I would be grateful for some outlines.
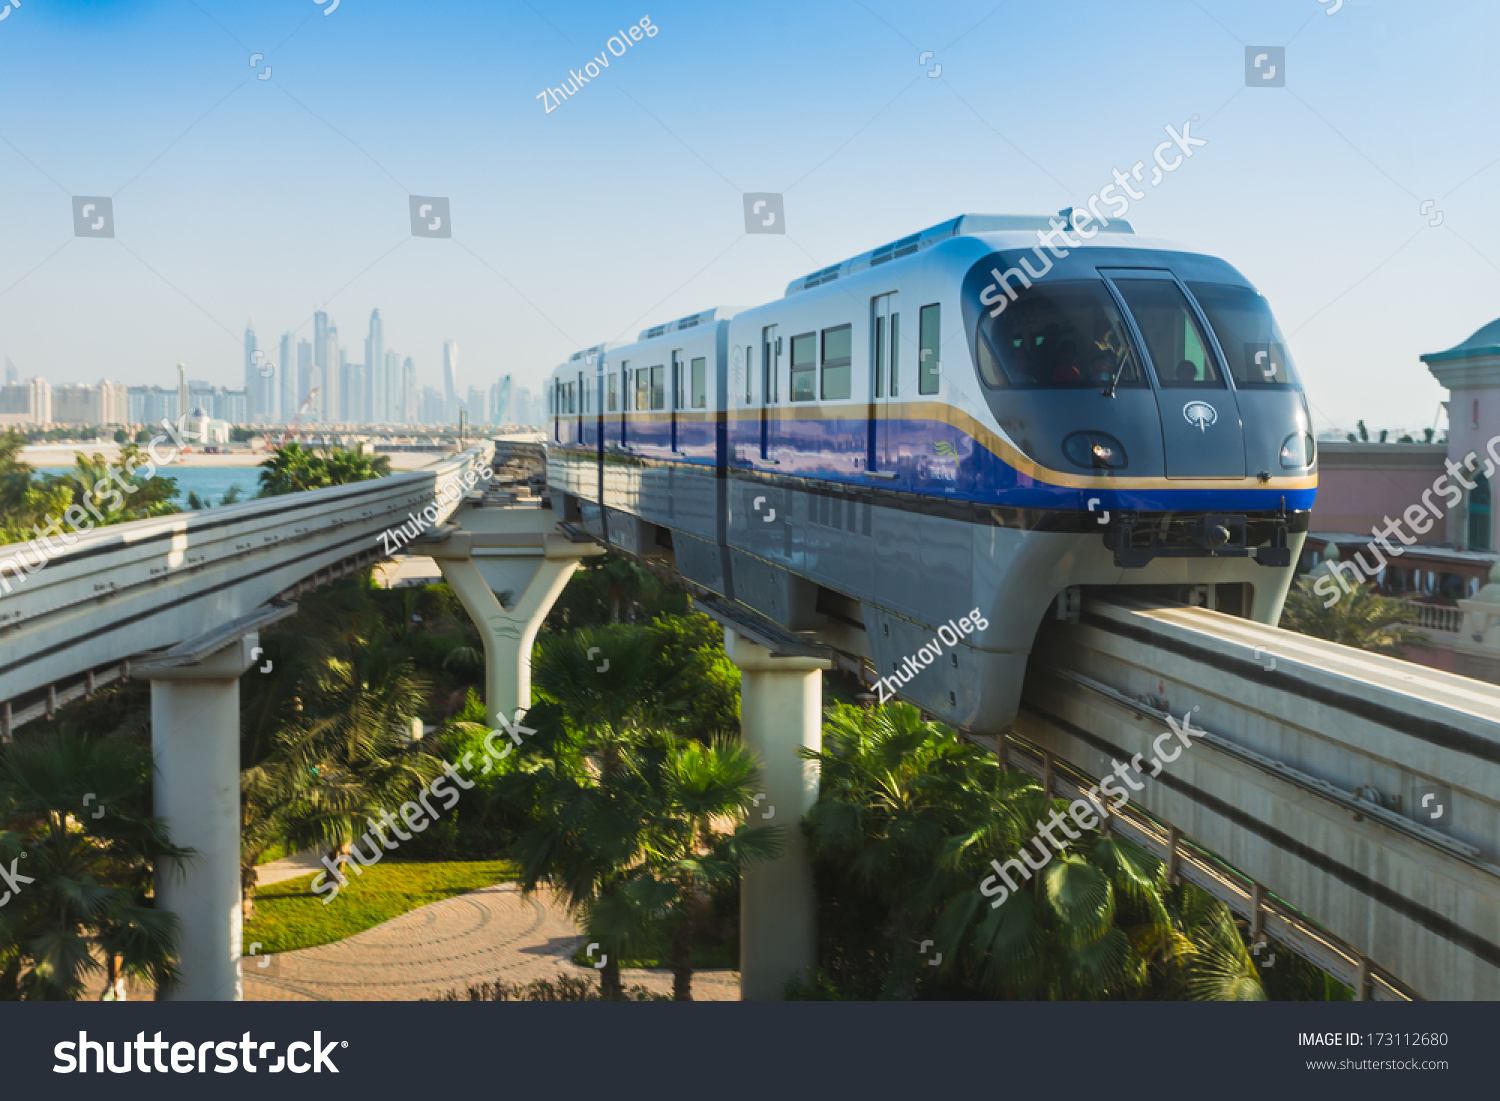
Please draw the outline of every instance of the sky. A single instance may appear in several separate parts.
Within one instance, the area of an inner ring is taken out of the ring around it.
[[[319,0],[10,0],[0,31],[0,344],[25,377],[173,386],[179,358],[195,379],[242,385],[246,320],[272,349],[285,331],[310,339],[313,311],[327,308],[352,359],[360,362],[371,308],[381,308],[387,345],[413,357],[420,385],[440,386],[442,341],[459,343],[458,385],[487,387],[506,372],[533,389],[570,352],[715,305],[754,305],[780,296],[789,280],[964,212],[1047,213],[1084,201],[1186,124],[1205,145],[1129,210],[1135,230],[1227,258],[1270,299],[1305,383],[1318,427],[1441,428],[1442,391],[1417,357],[1452,346],[1500,314],[1500,93],[1492,46],[1500,36],[1500,5],[1484,0],[996,0],[717,3]],[[743,192],[784,194],[786,235],[744,233]],[[73,196],[110,197],[116,237],[74,237]],[[449,199],[452,237],[412,236],[409,195]],[[602,53],[611,63],[549,112],[538,96]],[[1284,47],[1284,86],[1247,85],[1247,55]],[[606,42],[644,19],[657,30],[615,57]]]

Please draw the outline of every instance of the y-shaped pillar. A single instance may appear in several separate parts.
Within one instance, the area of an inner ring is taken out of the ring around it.
[[[510,722],[516,710],[531,707],[531,652],[538,629],[582,558],[606,553],[598,544],[573,542],[556,531],[556,518],[552,511],[526,507],[508,508],[461,508],[452,518],[461,528],[443,541],[420,547],[434,559],[482,635],[486,660],[486,713],[489,726],[498,730],[500,715]],[[500,601],[499,593],[507,594],[507,604]]]
[[[741,737],[762,761],[762,784],[767,798],[758,805],[761,817],[774,807],[773,822],[783,826],[786,846],[782,856],[773,862],[748,865],[742,872],[740,950],[741,996],[743,1000],[779,1000],[788,980],[802,977],[817,964],[816,899],[812,870],[800,829],[800,819],[816,801],[819,783],[815,764],[798,756],[798,748],[821,749],[821,670],[830,666],[827,660],[805,656],[780,656],[726,628],[725,645],[728,654],[741,671]]]

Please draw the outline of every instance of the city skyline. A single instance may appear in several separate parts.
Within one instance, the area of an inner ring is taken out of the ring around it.
[[[788,281],[966,211],[1049,213],[1084,200],[1187,120],[1205,148],[1129,213],[1137,231],[1227,258],[1267,295],[1286,333],[1318,424],[1432,425],[1442,393],[1418,357],[1454,345],[1492,319],[1500,292],[1500,214],[1489,201],[1500,153],[1468,119],[1488,117],[1496,93],[1483,76],[1500,11],[1465,0],[1405,8],[1388,0],[1348,2],[1334,15],[1311,0],[1150,5],[1109,39],[1067,35],[1064,56],[1004,44],[1055,39],[1057,18],[1045,5],[963,0],[934,9],[882,0],[867,17],[775,0],[756,10],[707,13],[678,1],[650,13],[659,32],[565,105],[546,114],[535,97],[621,25],[614,8],[589,1],[543,16],[526,7],[449,4],[422,12],[385,0],[343,5],[326,18],[291,0],[244,6],[210,0],[198,5],[27,5],[0,33],[0,87],[46,109],[16,113],[0,146],[0,191],[19,216],[0,223],[0,347],[26,374],[82,383],[103,375],[150,381],[181,357],[217,385],[241,383],[245,305],[253,302],[263,350],[275,356],[283,332],[323,353],[315,315],[337,315],[353,360],[382,302],[385,345],[413,354],[420,385],[437,385],[442,342],[456,340],[478,379],[508,374],[533,388],[571,353],[710,306],[752,305],[778,298]],[[740,200],[751,190],[784,193],[785,235],[744,236]],[[1005,54],[1004,86],[1087,105],[1061,123],[1046,110],[1010,110],[996,97],[995,52]],[[115,239],[73,238],[70,195],[109,195]],[[1247,87],[1244,51],[1261,42],[1285,48],[1284,86]],[[412,236],[410,199],[442,196],[451,238]],[[1416,82],[1401,77],[1399,54],[1441,48],[1452,63]],[[769,19],[787,42],[783,66],[765,67],[755,42]],[[399,67],[370,65],[374,50],[396,38],[404,44]],[[515,170],[508,149],[534,149],[546,174]],[[567,170],[586,156],[610,164],[606,173]]]

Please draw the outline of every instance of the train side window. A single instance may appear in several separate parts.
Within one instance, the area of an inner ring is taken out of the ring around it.
[[[747,345],[745,351],[745,379],[746,383],[745,400],[746,406],[753,405],[753,383],[754,345]]]
[[[694,357],[690,364],[690,391],[691,407],[695,409],[707,408],[706,366],[706,357]]]
[[[791,337],[790,388],[790,400],[794,402],[815,400],[816,392],[815,382],[816,366],[816,332],[809,332]]]
[[[665,365],[655,365],[650,368],[650,407],[653,411],[666,409]]]
[[[685,409],[687,405],[685,390],[686,382],[683,370],[681,351],[675,350],[671,353],[672,393],[672,409]]]
[[[919,353],[918,372],[919,394],[925,395],[938,394],[941,369],[940,354],[940,304],[931,304],[922,307],[919,314]]]
[[[1174,281],[1153,280],[1118,280],[1117,286],[1143,336],[1160,385],[1165,388],[1224,388],[1225,382],[1207,348],[1207,343],[1181,289]]]
[[[643,367],[636,370],[636,395],[634,408],[638,411],[643,411],[649,409],[649,369]]]
[[[607,389],[606,398],[607,412],[613,412],[617,411],[618,405],[618,378],[613,374],[609,374],[606,381]]]
[[[844,325],[822,331],[822,377],[821,400],[847,400],[851,393],[851,377],[852,325]]]

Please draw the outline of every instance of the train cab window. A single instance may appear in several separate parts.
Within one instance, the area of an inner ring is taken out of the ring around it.
[[[1118,280],[1117,286],[1142,334],[1159,383],[1163,388],[1224,388],[1224,380],[1207,349],[1208,343],[1188,305],[1186,298],[1177,283],[1165,279],[1137,280]]]
[[[1217,337],[1236,386],[1240,388],[1296,388],[1300,385],[1278,326],[1264,297],[1247,287],[1208,283],[1189,283],[1189,289],[1200,305]]]
[[[790,371],[791,379],[790,400],[794,402],[815,400],[816,392],[815,384],[816,364],[816,335],[813,331],[791,337],[791,356]]]
[[[650,368],[650,409],[654,411],[666,409],[665,365],[655,365]]]
[[[997,315],[981,313],[976,335],[976,360],[983,383],[990,388],[1049,389],[1104,388],[1118,375],[1118,387],[1143,388],[1146,382],[1125,335],[1124,322],[1106,285],[1100,280],[1060,280],[1026,288]]]
[[[707,407],[706,366],[706,357],[694,357],[690,363],[690,395],[691,407],[695,409],[703,409]]]
[[[846,400],[851,396],[852,325],[847,324],[822,331],[822,367],[821,400]]]
[[[941,369],[940,354],[940,304],[930,304],[921,308],[919,315],[919,352],[918,373],[919,395],[938,394]]]

